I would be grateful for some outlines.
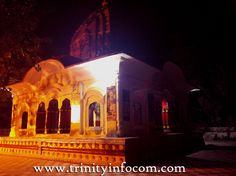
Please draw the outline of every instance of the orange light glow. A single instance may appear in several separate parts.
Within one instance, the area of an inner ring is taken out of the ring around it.
[[[106,92],[106,88],[109,87],[113,85],[115,85],[116,79],[118,75],[119,69],[119,65],[121,61],[120,57],[114,56],[110,56],[108,57],[91,61],[87,62],[86,63],[74,66],[73,68],[82,69],[88,72],[88,76],[89,75],[95,80],[93,84],[92,82],[92,87],[96,87],[102,90],[102,91]]]
[[[119,60],[115,60],[109,59],[111,60],[105,59],[104,60],[100,60],[100,62],[91,62],[88,66],[87,68],[91,74],[96,80],[96,81],[93,85],[94,87],[98,87],[104,91],[105,92],[107,87],[112,86],[110,85],[115,85],[115,82],[117,75],[119,67]]]
[[[13,127],[10,132],[10,135],[8,136],[12,137],[16,137],[15,128]]]
[[[71,122],[74,123],[79,123],[80,121],[80,105],[76,104],[75,104],[71,106]]]

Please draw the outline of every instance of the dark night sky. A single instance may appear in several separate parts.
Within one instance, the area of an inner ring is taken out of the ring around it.
[[[162,1],[156,1],[155,4],[150,0],[143,1],[133,0],[109,0],[111,12],[112,36],[113,50],[125,52],[159,68],[161,68],[164,62],[168,61],[172,61],[178,64],[183,70],[188,80],[200,80],[201,84],[209,87],[210,90],[220,82],[222,82],[223,88],[231,96],[235,96],[235,87],[233,83],[234,68],[233,61],[235,57],[236,39],[235,30],[236,2],[232,1],[211,1],[207,0],[191,1],[172,1],[168,0]],[[40,35],[50,37],[53,41],[53,55],[67,54],[69,49],[69,45],[72,35],[85,18],[101,4],[101,0],[62,0],[58,1],[40,0],[40,8],[45,9],[47,15],[42,17],[39,30]]]
[[[118,50],[123,50],[141,58],[149,59],[155,63],[160,64],[168,60],[173,60],[180,55],[189,55],[184,57],[197,57],[196,53],[213,60],[218,59],[227,53],[232,51],[231,49],[235,47],[235,29],[234,24],[236,9],[236,3],[228,1],[171,1],[167,0],[163,1],[157,1],[155,5],[153,1],[119,0],[110,0],[111,13],[112,19],[112,37],[117,40],[111,42],[116,43]],[[47,11],[47,15],[41,19],[40,28],[40,32],[43,36],[47,36],[53,39],[56,54],[64,53],[68,52],[68,45],[73,34],[78,27],[87,16],[101,4],[101,0],[67,0],[57,1],[41,0],[40,4]],[[194,56],[191,55],[193,51]]]

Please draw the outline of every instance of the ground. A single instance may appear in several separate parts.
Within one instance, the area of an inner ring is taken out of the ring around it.
[[[212,176],[232,176],[236,175],[236,145],[235,141],[204,141],[207,145],[201,150],[190,154],[185,156],[181,156],[169,158],[164,160],[156,160],[158,162],[151,164],[157,166],[185,166],[187,172],[183,173],[152,173],[154,174],[146,173],[132,173],[126,174],[122,173],[118,174],[110,174],[106,173],[105,175],[133,175],[131,176],[140,175],[153,175],[180,176],[184,175],[189,176],[199,176],[203,175]],[[101,173],[92,174],[78,173],[72,173],[66,172],[71,165],[75,165],[79,166],[80,163],[73,163],[57,161],[43,159],[39,159],[27,157],[7,155],[0,155],[0,176],[15,176],[22,175],[26,176],[57,175],[101,175]],[[60,173],[56,171],[50,172],[43,171],[40,173],[36,173],[33,167],[36,166],[63,166],[66,168],[65,171]]]
[[[184,165],[186,168],[186,173],[156,173],[152,175],[164,175],[168,176],[175,175],[182,176],[180,175],[193,176],[199,176],[203,175],[212,176],[232,176],[236,175],[236,167],[235,169],[236,161],[236,152],[233,147],[229,149],[223,148],[221,149],[217,148],[217,150],[208,147],[204,150],[197,152],[186,157],[176,159],[172,160],[162,161],[158,164],[163,165]],[[33,166],[65,166],[68,168],[73,163],[68,163],[56,161],[40,159],[29,158],[25,157],[21,157],[6,155],[0,155],[1,158],[0,163],[0,176],[16,176],[23,175],[25,176],[58,175],[102,175],[97,173],[98,174],[64,173],[56,173],[58,172],[48,173],[44,172],[40,173],[36,173],[33,168]],[[139,174],[133,173],[128,175],[151,175],[150,173],[145,173]],[[119,174],[108,174],[104,174],[107,175],[119,175]],[[120,174],[121,176],[126,174]]]

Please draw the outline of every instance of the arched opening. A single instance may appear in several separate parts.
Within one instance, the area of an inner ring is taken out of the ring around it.
[[[47,113],[47,122],[46,126],[47,128],[47,133],[50,134],[57,133],[58,131],[58,126],[59,116],[58,101],[55,99],[54,99],[49,102],[49,105]]]
[[[68,133],[70,132],[71,118],[71,108],[70,101],[69,99],[65,99],[62,103],[61,111],[60,122],[60,133]]]
[[[11,123],[12,109],[12,94],[9,89],[5,88],[0,88],[0,136],[9,136],[10,131],[11,127]]]
[[[162,107],[162,119],[163,129],[169,129],[170,128],[169,125],[169,119],[168,114],[169,108],[168,103],[164,98],[162,101],[162,105],[161,103]]]
[[[89,107],[89,111],[88,115],[89,113],[89,119],[88,117],[89,123],[89,127],[99,127],[100,125],[100,107],[99,103],[95,102],[94,102],[90,104]]]
[[[23,112],[22,116],[22,120],[21,129],[27,129],[28,115],[28,113],[27,112]]]
[[[44,133],[45,129],[46,112],[45,108],[45,104],[42,102],[41,102],[38,107],[37,115],[36,120],[36,133],[39,134]]]

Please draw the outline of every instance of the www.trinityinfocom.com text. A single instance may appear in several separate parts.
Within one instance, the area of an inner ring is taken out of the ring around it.
[[[83,163],[80,163],[80,165],[59,166],[33,166],[34,171],[37,173],[44,173],[42,172],[51,173],[55,172],[60,173],[85,173],[83,174],[90,173],[98,173],[102,176],[106,174],[107,173],[181,173],[186,172],[186,170],[184,166],[160,166],[162,167],[156,166],[126,166],[126,162],[122,162],[120,166],[112,166],[111,162],[108,166],[97,165],[94,163],[91,165],[83,165]]]

